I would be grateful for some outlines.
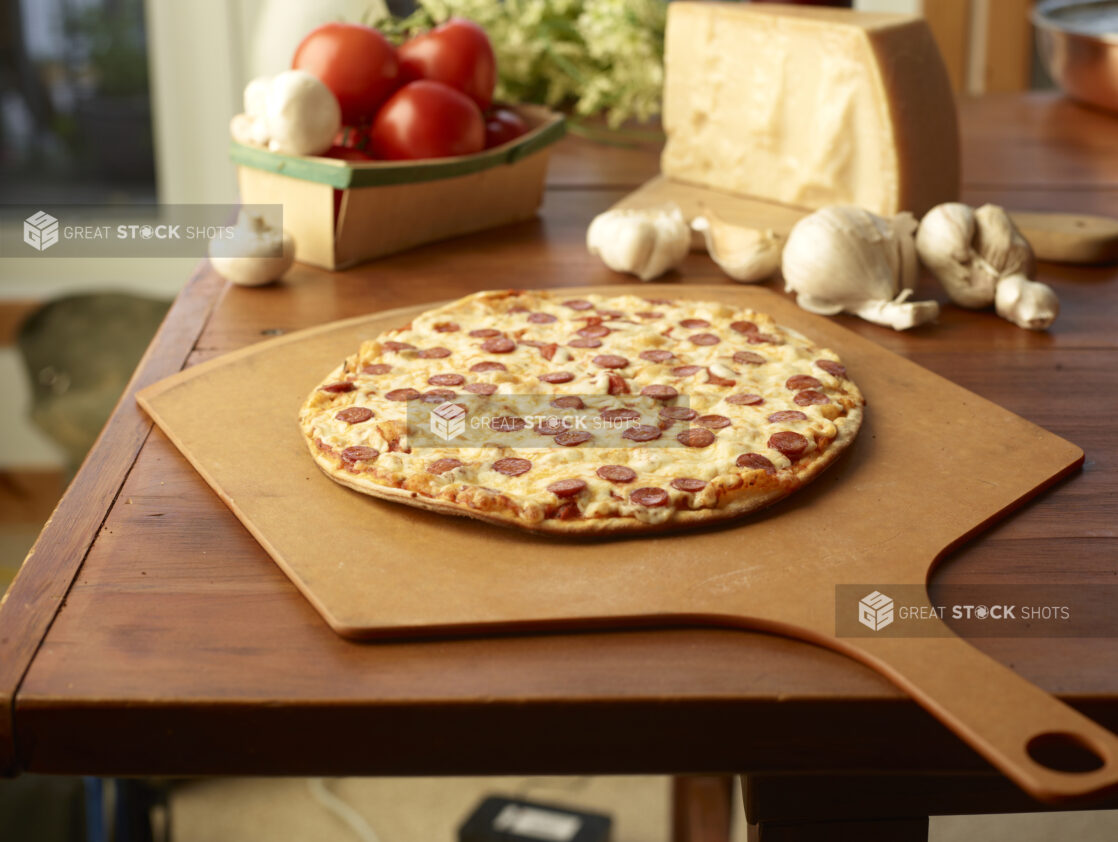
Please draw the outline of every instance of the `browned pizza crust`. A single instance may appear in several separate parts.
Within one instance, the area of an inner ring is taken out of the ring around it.
[[[814,479],[853,441],[861,424],[864,400],[835,356],[761,315],[710,302],[649,302],[632,296],[579,298],[576,310],[558,294],[510,291],[474,295],[416,318],[412,323],[368,342],[326,378],[300,411],[300,424],[314,460],[334,481],[365,494],[441,513],[460,515],[544,533],[597,536],[658,532],[729,520],[772,504]],[[572,414],[606,417],[605,405],[629,412],[660,449],[609,427],[563,447],[539,431],[538,417],[516,433],[483,431],[486,440],[421,446],[410,438],[404,407],[424,409],[424,397],[432,403],[472,400],[468,408],[492,407],[492,414],[506,417],[527,394],[553,399],[578,395],[586,405]],[[607,481],[596,472],[603,465],[628,467],[637,476],[625,483]],[[665,407],[695,406],[696,423],[664,418]],[[502,461],[516,463],[519,473],[508,475],[500,471]],[[671,433],[697,446],[672,443]],[[620,377],[628,394],[614,394]],[[499,361],[505,371],[488,369]]]

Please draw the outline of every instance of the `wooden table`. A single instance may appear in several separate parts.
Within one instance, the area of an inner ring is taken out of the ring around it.
[[[356,644],[336,636],[132,400],[133,391],[182,368],[272,335],[362,313],[504,286],[639,285],[587,256],[583,243],[588,220],[657,171],[656,148],[608,148],[569,136],[554,154],[545,205],[536,221],[415,250],[338,275],[298,266],[282,285],[256,290],[229,287],[203,265],[182,291],[102,436],[48,524],[0,611],[0,769],[106,775],[258,774],[405,775],[409,774],[749,772],[749,816],[775,840],[786,822],[1032,807],[950,732],[876,674],[827,650],[753,632],[683,629]],[[1118,584],[1118,328],[1118,269],[1041,266],[1040,277],[1057,287],[1064,310],[1051,333],[1024,332],[991,315],[946,307],[937,328],[904,335],[843,316],[843,324],[1082,446],[1088,455],[1085,469],[957,552],[936,574],[936,582]],[[1024,209],[1074,210],[1118,216],[1118,118],[1080,108],[1050,94],[987,99],[963,104],[966,200]],[[984,639],[975,645],[1101,723],[1118,731],[1118,639]],[[692,254],[673,283],[728,283],[705,256]]]

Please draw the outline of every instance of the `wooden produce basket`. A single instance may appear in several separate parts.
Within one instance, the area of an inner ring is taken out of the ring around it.
[[[564,117],[543,107],[519,105],[516,109],[529,125],[529,132],[513,141],[474,155],[421,161],[350,162],[324,157],[286,155],[237,143],[231,145],[231,158],[237,166],[241,201],[246,204],[282,204],[284,228],[294,236],[298,261],[327,269],[340,269],[423,244],[531,218],[541,203],[551,145],[565,134]]]

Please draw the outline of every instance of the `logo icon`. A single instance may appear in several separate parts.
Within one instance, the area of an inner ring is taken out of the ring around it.
[[[40,211],[25,219],[23,229],[23,238],[25,243],[39,251],[43,251],[59,241],[59,236],[57,219],[44,211]]]
[[[430,428],[433,434],[445,441],[453,439],[465,432],[465,420],[466,410],[460,405],[448,402],[444,402],[433,409],[430,416]]]
[[[861,624],[875,631],[881,630],[892,623],[894,619],[894,604],[893,599],[876,590],[861,599],[858,606],[858,619]]]

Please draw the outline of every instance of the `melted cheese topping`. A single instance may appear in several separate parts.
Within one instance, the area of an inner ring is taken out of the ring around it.
[[[799,467],[821,457],[863,398],[830,351],[813,346],[804,336],[775,324],[769,316],[715,302],[650,300],[632,296],[573,298],[537,292],[488,292],[469,296],[364,343],[358,354],[344,361],[307,400],[299,419],[312,449],[334,453],[342,469],[378,484],[468,506],[486,507],[503,494],[519,518],[534,524],[548,517],[631,517],[645,523],[663,523],[678,510],[716,509],[729,493],[750,485],[758,494],[799,484],[790,457],[773,445],[773,434],[792,431],[806,438],[807,448],[795,458]],[[445,443],[417,434],[416,422],[445,401],[459,401],[469,418],[526,417],[524,429],[500,431],[474,421],[468,434]],[[545,413],[566,417],[574,429],[587,429],[590,440],[566,447],[536,430]],[[706,430],[704,423],[725,423],[711,430],[713,443],[688,447],[676,438],[683,429]],[[638,474],[632,482],[614,483],[596,474],[603,465],[626,465]],[[634,489],[663,488],[669,499],[665,505],[651,507],[629,497]],[[644,444],[624,437],[633,424],[661,427],[661,437]],[[529,459],[530,469],[513,477],[493,466],[499,459]],[[558,480],[584,480],[585,488],[566,498],[547,488]],[[689,407],[700,417],[691,421],[666,419],[659,414],[664,406]],[[752,453],[767,458],[775,472],[736,464],[740,456]],[[640,419],[605,423],[602,410],[635,409]],[[341,452],[356,445],[376,449],[376,458],[347,461]],[[679,396],[664,400],[640,394],[648,386],[672,386]],[[584,408],[552,408],[552,399],[578,395]],[[679,478],[705,481],[701,490],[682,490],[671,483]],[[355,413],[338,413],[352,407],[367,408],[373,416],[351,423]],[[763,402],[750,405],[726,399],[742,394],[759,395]],[[492,384],[493,395],[471,394],[468,384]],[[539,376],[569,372],[566,383],[541,382]],[[405,401],[390,399],[409,389],[429,397]],[[428,469],[446,458],[462,463],[436,473]],[[501,363],[506,370],[470,371],[478,363]],[[770,415],[791,410],[804,416],[770,422]],[[665,361],[641,358],[648,350],[672,353]],[[437,375],[461,375],[462,384],[442,385]],[[805,386],[788,380],[799,375],[815,379]],[[683,366],[697,367],[691,374],[672,371]]]

